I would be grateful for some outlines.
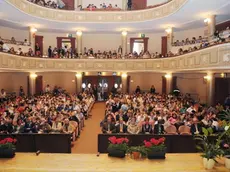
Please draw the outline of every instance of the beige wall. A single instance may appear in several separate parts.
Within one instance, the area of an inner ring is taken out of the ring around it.
[[[194,29],[192,29],[180,31],[174,32],[174,42],[177,40],[181,41],[182,40],[186,40],[184,39],[189,38],[191,41],[192,37],[194,37],[198,38],[200,36],[204,37],[205,27],[205,26],[200,28]]]
[[[128,74],[130,77],[131,82],[130,83],[130,91],[131,93],[135,91],[135,90],[138,85],[140,86],[142,91],[149,91],[152,85],[154,85],[156,89],[156,92],[161,93],[162,91],[162,76],[164,76],[164,74],[156,73],[145,72],[147,73],[142,72],[144,73],[128,73]]]
[[[192,97],[196,99],[199,98],[202,103],[206,103],[207,101],[207,84],[204,80],[204,78],[203,77],[207,74],[199,74],[195,73],[197,74],[176,74],[177,78],[177,86],[183,94],[188,93],[190,93]]]
[[[105,33],[84,33],[83,31],[82,40],[82,48],[86,47],[87,49],[92,48],[93,48],[96,53],[99,50],[104,51],[113,50],[117,50],[119,46],[120,44],[121,46],[121,33],[116,33],[111,34]],[[43,36],[43,48],[44,54],[47,54],[48,47],[51,46],[53,48],[57,46],[57,41],[56,37],[66,37],[67,33],[59,33],[39,32],[39,31],[35,34]],[[28,39],[29,34],[27,30],[20,30],[3,27],[0,26],[0,37],[9,39],[13,36],[18,40],[23,41],[24,39]],[[161,37],[166,35],[162,28],[162,33],[145,33],[145,37],[149,37],[149,41],[148,48],[151,53],[156,52],[161,52]],[[205,27],[202,27],[202,28],[187,30],[182,31],[174,32],[174,41],[178,39],[179,40],[186,39],[187,37],[191,39],[193,36],[197,37],[201,35],[202,37],[204,34]],[[139,37],[139,34],[128,33],[127,38],[127,50],[129,53],[130,49],[130,38],[135,37]],[[76,35],[72,33],[75,38]]]
[[[28,30],[24,30],[14,29],[8,27],[4,27],[0,26],[0,37],[4,39],[11,39],[11,37],[13,37],[17,40],[15,41],[24,41],[26,38],[28,41],[29,37],[29,27]]]
[[[70,93],[74,93],[76,92],[76,88],[75,75],[77,73],[63,72],[47,72],[43,73],[38,73],[38,75],[42,75],[43,77],[43,87],[45,88],[46,85],[49,84],[52,90],[54,87],[55,86],[59,86],[66,90],[66,91]]]
[[[27,78],[29,74],[27,73],[17,72],[0,72],[0,89],[5,89],[7,93],[16,92],[17,96],[18,95],[20,86],[23,86],[25,94],[27,94],[27,84],[28,78]]]

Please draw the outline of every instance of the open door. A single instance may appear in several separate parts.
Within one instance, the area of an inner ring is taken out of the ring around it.
[[[35,35],[35,46],[37,42],[39,46],[41,51],[41,57],[43,54],[43,36]]]
[[[162,45],[161,50],[161,54],[165,56],[167,53],[167,36],[163,36],[162,39]]]
[[[35,81],[35,94],[39,94],[37,95],[42,94],[43,90],[43,76],[37,76],[36,80]]]
[[[166,94],[167,90],[167,82],[165,76],[162,76],[162,94]]]

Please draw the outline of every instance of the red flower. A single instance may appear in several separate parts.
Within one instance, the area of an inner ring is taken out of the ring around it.
[[[163,137],[159,139],[160,143],[164,143],[165,139],[164,137]]]
[[[150,148],[152,146],[151,142],[149,142],[145,140],[144,139],[144,143],[145,147]]]
[[[127,144],[129,141],[126,137],[124,140]]]
[[[116,137],[114,135],[113,137],[109,137],[108,139],[112,144],[116,144]]]
[[[122,144],[124,142],[124,138],[119,138],[116,140],[117,144]]]
[[[1,139],[0,144],[12,143],[12,144],[16,143],[16,139],[8,138],[6,138],[2,140]]]

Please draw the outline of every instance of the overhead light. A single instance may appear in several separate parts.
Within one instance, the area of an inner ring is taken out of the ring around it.
[[[204,18],[204,23],[208,23],[212,20],[210,18],[206,18],[205,20]]]
[[[82,34],[82,31],[78,31],[75,33],[79,36],[83,35]]]
[[[127,76],[127,73],[122,73],[121,77],[122,76],[124,78],[128,77]]]
[[[128,34],[127,31],[122,31],[122,35],[125,36]]]
[[[172,28],[170,27],[165,30],[168,34],[172,33]]]
[[[220,74],[221,78],[226,78],[227,74],[226,73],[222,73]]]
[[[204,79],[209,80],[211,80],[212,77],[210,75],[206,75],[205,77],[204,75]]]
[[[172,75],[171,74],[167,74],[166,73],[165,78],[167,78],[167,79],[172,77]]]
[[[77,73],[75,76],[78,78],[81,78],[82,76],[82,74],[81,73]]]
[[[31,73],[30,76],[32,78],[36,78],[37,76],[37,74],[33,73]]]
[[[30,31],[33,33],[37,32],[37,29],[33,27],[29,29],[31,30]]]

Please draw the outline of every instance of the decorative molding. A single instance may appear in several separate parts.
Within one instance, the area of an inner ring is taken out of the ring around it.
[[[102,12],[98,11],[76,11],[62,10],[46,8],[27,1],[28,0],[4,0],[7,2],[20,10],[25,13],[33,16],[45,19],[57,21],[62,22],[136,22],[152,20],[154,19],[161,18],[168,16],[174,13],[180,9],[188,0],[173,0],[170,2],[158,7],[143,10],[131,11],[106,11]]]
[[[14,71],[35,72],[56,71],[75,72],[79,71],[83,72],[90,71],[98,71],[113,72],[117,71],[126,72],[146,72],[144,71],[153,72],[177,72],[193,70],[193,71],[204,70],[226,69],[230,69],[230,43],[227,43],[214,46],[201,50],[179,56],[160,59],[56,59],[42,58],[26,57],[4,53],[0,52],[0,69],[8,71],[10,70]]]

